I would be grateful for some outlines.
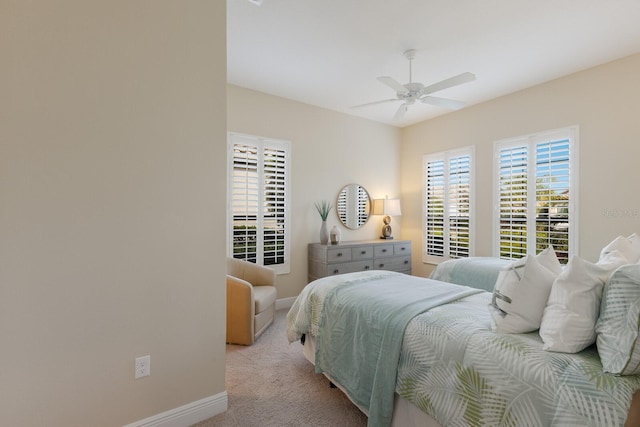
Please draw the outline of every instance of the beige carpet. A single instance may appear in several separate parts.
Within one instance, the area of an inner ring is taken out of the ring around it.
[[[323,375],[315,374],[313,365],[309,363],[302,353],[302,345],[298,342],[288,344],[285,331],[285,317],[288,310],[277,310],[275,323],[251,346],[226,345],[226,389],[229,400],[229,410],[195,425],[199,427],[228,426],[240,427],[267,426],[366,426],[367,418],[348,399],[340,390],[329,386],[329,382]]]

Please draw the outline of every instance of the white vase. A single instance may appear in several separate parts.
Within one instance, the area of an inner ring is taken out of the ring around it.
[[[327,229],[327,226],[326,221],[322,221],[322,223],[320,231],[320,243],[323,244],[327,244],[329,240],[329,233]]]
[[[340,241],[341,234],[339,229],[334,225],[330,233],[330,237],[331,243],[332,244],[334,245],[339,243]]]

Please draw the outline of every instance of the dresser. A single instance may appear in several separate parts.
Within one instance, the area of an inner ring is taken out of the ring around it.
[[[378,239],[379,240],[353,241],[345,241],[336,245],[315,243],[308,244],[308,280],[312,281],[319,278],[334,275],[360,271],[375,270],[388,270],[411,274],[411,241],[407,240],[394,241]]]

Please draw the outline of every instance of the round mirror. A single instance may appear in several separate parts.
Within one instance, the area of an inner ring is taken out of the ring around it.
[[[370,216],[371,204],[370,196],[365,188],[357,184],[348,184],[342,188],[337,198],[336,207],[337,215],[344,226],[350,229],[358,229],[364,225],[368,220]]]

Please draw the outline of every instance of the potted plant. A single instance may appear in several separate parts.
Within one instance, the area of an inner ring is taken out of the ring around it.
[[[326,221],[328,217],[329,213],[333,207],[330,202],[326,201],[315,202],[315,206],[322,219],[322,223],[320,231],[320,244],[327,244],[329,240],[329,233],[328,233]]]

